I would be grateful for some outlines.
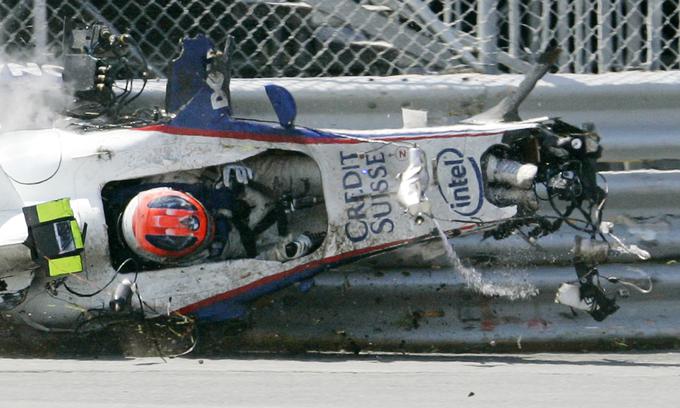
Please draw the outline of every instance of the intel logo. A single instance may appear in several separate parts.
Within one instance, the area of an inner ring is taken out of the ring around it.
[[[442,150],[437,156],[435,173],[438,181],[439,192],[448,205],[451,211],[463,216],[471,216],[477,213],[481,209],[483,202],[483,188],[481,172],[479,166],[473,157],[465,157],[459,150],[452,148]]]

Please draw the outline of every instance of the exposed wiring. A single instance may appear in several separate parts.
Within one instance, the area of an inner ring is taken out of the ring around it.
[[[149,331],[156,351],[159,357],[166,363],[166,358],[174,358],[186,355],[192,352],[196,347],[198,340],[198,335],[194,336],[193,334],[195,327],[193,319],[178,313],[174,313],[182,319],[182,323],[191,323],[190,331],[188,332],[191,337],[191,344],[188,349],[180,353],[168,355],[163,353],[160,347],[156,330],[155,324],[151,322],[144,311],[145,307],[154,313],[158,316],[164,316],[145,301],[142,298],[138,285],[135,285],[135,291],[140,307],[140,315]],[[186,334],[182,335],[171,328],[169,324],[165,327],[171,332],[179,337],[186,337]],[[171,314],[166,317],[171,318]]]
[[[116,35],[117,40],[115,44],[107,39],[99,39],[89,52],[90,57],[95,57],[99,68],[105,67],[104,80],[98,83],[96,88],[81,91],[75,94],[79,100],[74,106],[66,111],[69,116],[80,119],[91,120],[105,115],[109,126],[114,123],[118,127],[130,126],[133,121],[135,125],[144,125],[146,121],[138,121],[134,114],[121,116],[121,112],[142,94],[147,84],[149,68],[148,62],[143,55],[139,55],[139,61],[132,62],[127,56],[129,51],[126,42],[130,42],[133,46],[138,48],[139,44],[128,34]],[[143,82],[139,90],[135,92],[135,84],[134,77],[140,70]],[[86,129],[91,128],[99,128],[106,125],[92,124],[76,124]],[[124,81],[123,86],[118,85],[119,80]]]
[[[646,289],[632,282],[616,277],[611,276],[605,278],[610,282],[616,284],[620,284],[634,289],[643,294],[647,294],[652,292],[653,288],[653,281],[651,277],[646,273],[636,268],[631,268],[627,269],[639,274],[648,281],[648,288]]]
[[[65,281],[63,283],[64,288],[70,293],[77,296],[82,297],[92,297],[97,295],[107,288],[114,281],[118,275],[120,271],[128,262],[134,262],[133,258],[128,258],[120,264],[109,281],[103,286],[94,292],[90,293],[81,293],[76,291],[72,289],[67,285]],[[136,274],[135,279],[136,281]]]

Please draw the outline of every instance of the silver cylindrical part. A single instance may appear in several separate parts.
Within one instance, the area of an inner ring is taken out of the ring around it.
[[[530,164],[523,164],[512,160],[500,159],[492,155],[488,159],[486,169],[486,174],[488,181],[493,182],[509,184],[511,186],[523,189],[530,189],[537,174],[537,166]]]
[[[575,236],[574,253],[575,258],[590,263],[598,264],[606,261],[609,251],[609,245],[605,242],[595,241],[591,239],[584,239],[579,236]]]

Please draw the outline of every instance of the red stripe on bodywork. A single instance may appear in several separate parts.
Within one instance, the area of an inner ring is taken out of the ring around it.
[[[503,133],[502,131],[477,133],[447,134],[440,134],[416,136],[395,136],[373,137],[337,134],[331,137],[319,136],[321,137],[290,136],[237,131],[222,131],[177,127],[165,125],[154,125],[135,129],[143,131],[153,131],[175,135],[188,136],[196,136],[239,139],[276,143],[311,144],[351,144],[366,143],[372,141],[401,141],[435,139],[493,136]]]
[[[404,240],[385,244],[374,247],[365,248],[326,258],[300,265],[289,270],[274,274],[240,287],[234,289],[205,299],[182,308],[178,311],[183,314],[188,314],[221,301],[227,300],[267,284],[284,279],[296,273],[309,269],[340,261],[349,258],[362,255],[371,252],[375,252],[395,246],[398,246],[410,240]]]
[[[248,284],[220,294],[218,294],[181,308],[178,312],[182,314],[189,314],[218,302],[227,300],[240,295],[264,285],[280,280],[284,279],[296,273],[309,269],[341,261],[346,259],[363,255],[372,252],[376,252],[393,247],[396,247],[416,241],[417,239],[408,239],[356,250],[300,265],[289,270],[274,274]],[[475,227],[476,224],[462,226],[459,230],[468,230]]]

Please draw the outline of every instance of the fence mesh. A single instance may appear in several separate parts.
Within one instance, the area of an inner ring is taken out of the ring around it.
[[[680,62],[679,0],[320,0],[288,1],[224,0],[0,0],[0,52],[17,56],[60,56],[63,17],[70,16],[89,22],[101,21],[120,32],[130,31],[139,43],[138,53],[144,55],[157,75],[162,75],[169,61],[178,55],[180,38],[204,33],[218,45],[223,44],[227,35],[234,35],[236,42],[234,59],[235,77],[297,76],[387,75],[409,73],[442,73],[472,70],[483,72],[524,72],[537,51],[554,42],[564,49],[558,66],[561,72],[590,73],[624,70],[677,69]]]

